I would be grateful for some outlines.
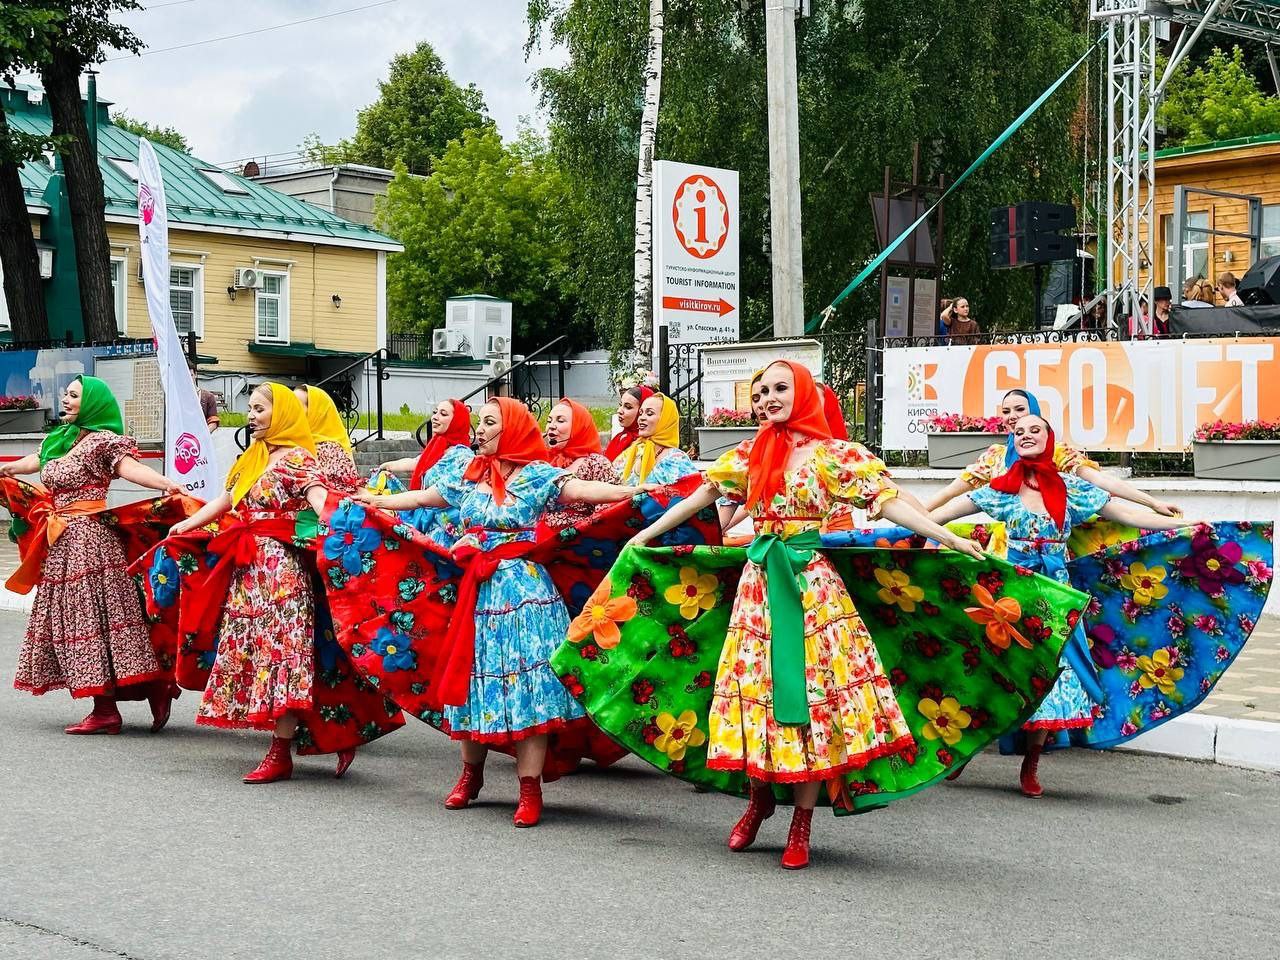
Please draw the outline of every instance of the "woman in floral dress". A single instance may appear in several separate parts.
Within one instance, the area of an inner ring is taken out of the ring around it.
[[[579,479],[545,462],[549,454],[533,417],[519,401],[500,397],[482,406],[476,431],[477,454],[459,481],[385,497],[357,497],[370,505],[395,510],[455,507],[466,533],[453,547],[453,556],[467,568],[444,643],[453,655],[440,658],[451,665],[451,673],[434,681],[445,704],[444,722],[451,736],[461,741],[463,772],[444,803],[449,810],[467,807],[483,786],[483,767],[490,744],[514,748],[521,793],[513,822],[521,828],[538,824],[542,806],[541,779],[547,751],[547,735],[585,716],[548,665],[548,658],[565,637],[569,622],[565,604],[544,567],[521,558],[533,547],[536,522],[545,510],[569,503],[611,503],[627,499],[647,489]]]
[[[181,486],[138,462],[134,440],[124,435],[119,405],[103,380],[82,375],[69,384],[62,398],[62,423],[45,438],[39,452],[0,466],[0,477],[38,473],[53,498],[55,514],[66,527],[51,543],[44,558],[28,627],[18,658],[15,687],[39,695],[55,689],[68,689],[73,698],[93,697],[94,709],[83,721],[65,728],[68,734],[117,734],[123,723],[115,700],[145,696],[150,702],[155,733],[168,719],[173,690],[171,673],[159,664],[119,535],[102,520],[108,488],[114,476],[166,494],[181,494]]]
[[[680,420],[678,408],[674,400],[661,394],[653,394],[642,403],[637,418],[638,438],[612,463],[623,482],[635,484],[651,483],[663,485],[697,473],[697,469],[684,451],[679,448],[680,432]]]
[[[851,503],[977,558],[984,556],[976,544],[953,535],[901,501],[881,462],[858,444],[832,440],[812,375],[801,365],[781,360],[769,366],[760,380],[761,401],[768,419],[755,436],[720,458],[707,472],[705,485],[631,542],[642,546],[722,496],[745,502],[759,530],[739,584],[715,680],[706,768],[745,771],[751,784],[748,808],[729,836],[730,850],[741,851],[753,844],[762,822],[774,813],[775,801],[769,783],[793,785],[796,807],[781,865],[792,870],[808,866],[811,816],[822,785],[879,757],[912,752],[915,744],[871,638],[833,565],[817,550],[819,525],[838,504]],[[798,597],[788,595],[787,574],[799,569]]]
[[[612,463],[638,438],[639,434],[636,422],[643,402],[656,393],[650,386],[637,385],[624,390],[621,394],[616,416],[620,431],[612,437],[604,452],[604,456]]]
[[[934,511],[956,498],[982,487],[1010,469],[1017,459],[1012,432],[1017,421],[1028,415],[1041,416],[1040,405],[1036,396],[1020,388],[1007,392],[1002,400],[999,413],[1009,433],[1005,443],[992,445],[973,463],[966,467],[956,479],[926,502],[925,509]],[[1055,442],[1052,459],[1060,472],[1072,474],[1113,495],[1132,502],[1167,517],[1178,516],[1181,511],[1176,505],[1153,498],[1150,494],[1111,474],[1104,473],[1084,452],[1066,443]]]
[[[292,774],[291,742],[298,725],[298,713],[313,706],[312,686],[315,673],[314,597],[311,578],[296,549],[272,536],[252,536],[252,558],[235,568],[219,622],[217,654],[197,715],[197,724],[273,731],[270,749],[260,764],[243,779],[248,784],[289,779]],[[248,421],[253,442],[229,472],[227,492],[172,529],[171,536],[197,529],[220,519],[234,508],[249,525],[275,515],[293,515],[309,506],[320,513],[326,500],[306,413],[294,392],[277,383],[263,383],[251,394]]]
[[[1055,434],[1045,419],[1031,413],[1017,420],[1011,434],[1018,458],[1006,473],[932,513],[933,520],[945,524],[981,510],[1007,527],[1009,561],[1037,571],[1068,584],[1066,541],[1073,527],[1097,515],[1130,526],[1150,530],[1169,530],[1193,525],[1182,519],[1165,517],[1113,499],[1108,492],[1076,476],[1061,476],[1055,458]],[[1094,704],[1084,685],[1097,689],[1096,678],[1079,675],[1076,668],[1092,671],[1084,657],[1063,656],[1060,676],[1035,713],[1026,722],[1027,746],[1020,773],[1020,787],[1025,796],[1036,798],[1044,793],[1038,778],[1038,761],[1050,732],[1088,728],[1093,723]],[[1077,649],[1087,650],[1083,621],[1075,625]]]
[[[315,443],[317,467],[327,487],[337,492],[350,493],[363,487],[363,480],[357,472],[349,434],[334,402],[327,392],[318,387],[307,385],[295,388],[295,393],[307,414],[308,425]]]
[[[455,398],[440,402],[430,415],[431,436],[418,458],[407,458],[383,463],[379,469],[387,474],[412,471],[409,489],[420,490],[445,483],[458,481],[473,457],[471,446],[471,413],[465,404]],[[455,508],[435,509],[424,507],[402,512],[402,519],[447,549],[461,534]],[[403,492],[404,486],[397,480],[388,476],[383,485],[388,493]]]
[[[548,460],[553,466],[566,470],[581,479],[616,484],[619,478],[610,461],[603,456],[600,445],[599,431],[589,410],[577,401],[565,398],[555,405],[549,413],[546,429],[546,442],[550,452]],[[565,505],[561,510],[549,511],[542,518],[547,525],[554,528],[568,527],[589,518],[599,507],[589,504],[576,503]]]

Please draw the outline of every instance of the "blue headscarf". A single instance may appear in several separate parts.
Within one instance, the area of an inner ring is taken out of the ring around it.
[[[1024,397],[1027,401],[1029,413],[1042,418],[1040,405],[1036,396],[1023,389],[1014,389],[1007,392],[1004,396],[1006,397],[1012,394],[1018,394]],[[1006,446],[1005,463],[1007,468],[1011,467],[1018,460],[1018,454],[1015,447],[1013,434],[1011,430],[1007,437]]]

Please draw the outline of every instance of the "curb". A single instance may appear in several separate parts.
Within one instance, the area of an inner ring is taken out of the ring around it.
[[[24,595],[15,593],[0,587],[0,610],[11,611],[29,612],[32,608],[34,600],[34,593]]]
[[[1246,719],[1221,718],[1193,713],[1174,718],[1117,749],[1213,763],[1267,772],[1280,773],[1280,724]]]

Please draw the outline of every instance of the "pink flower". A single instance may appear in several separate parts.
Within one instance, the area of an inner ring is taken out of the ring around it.
[[[1138,730],[1137,726],[1130,721],[1126,720],[1122,725],[1120,729],[1120,735],[1127,737],[1136,734]]]
[[[1220,635],[1222,631],[1217,618],[1211,615],[1204,614],[1197,617],[1194,622],[1195,627],[1205,633],[1211,635]]]
[[[1261,583],[1269,583],[1273,575],[1273,570],[1263,560],[1251,560],[1245,562],[1245,569],[1249,579]]]
[[[1256,622],[1246,614],[1241,613],[1237,617],[1237,623],[1242,632],[1249,634],[1256,628]]]
[[[1126,619],[1131,623],[1136,623],[1142,612],[1142,608],[1137,605],[1131,597],[1127,597],[1122,603],[1122,612]]]
[[[1131,699],[1136,699],[1142,692],[1142,688],[1140,682],[1135,680],[1131,684],[1128,690],[1128,693]]]
[[[1224,645],[1219,645],[1215,652],[1215,660],[1219,662],[1226,662],[1230,657],[1230,652]]]
[[[1186,629],[1186,623],[1181,615],[1175,614],[1169,617],[1166,626],[1168,632],[1171,637],[1178,638],[1184,636]]]
[[[1162,701],[1152,707],[1149,714],[1150,720],[1154,722],[1162,719],[1170,715],[1171,711],[1165,703]]]
[[[1137,656],[1130,650],[1126,648],[1116,655],[1116,666],[1121,670],[1125,672],[1130,672],[1137,669]]]

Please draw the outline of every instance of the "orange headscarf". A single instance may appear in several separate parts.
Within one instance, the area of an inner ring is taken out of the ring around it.
[[[583,404],[568,398],[562,398],[557,405],[565,405],[571,410],[570,433],[567,440],[550,448],[549,462],[558,467],[569,468],[578,459],[601,452],[599,431],[589,410]]]
[[[846,425],[838,397],[830,386],[824,383],[820,387],[823,397],[823,412],[831,431],[831,436],[835,439],[846,441],[849,439]]]
[[[473,482],[488,482],[495,504],[506,503],[506,486],[501,464],[522,465],[537,461],[547,461],[549,454],[537,422],[525,405],[512,398],[500,397],[491,401],[499,407],[502,426],[496,450],[493,455],[478,455],[473,458],[463,475],[466,480]]]
[[[469,446],[471,439],[471,425],[470,412],[466,405],[455,399],[451,399],[447,402],[452,406],[453,415],[449,425],[444,431],[433,435],[424,447],[414,468],[411,479],[411,489],[420,489],[424,476],[444,455],[453,446]]]
[[[757,502],[768,505],[783,486],[785,469],[797,436],[824,439],[832,438],[832,433],[823,412],[821,397],[811,373],[803,365],[783,360],[775,363],[786,365],[792,372],[794,380],[793,404],[790,418],[783,424],[765,423],[759,427],[749,456],[747,509],[751,509]]]

